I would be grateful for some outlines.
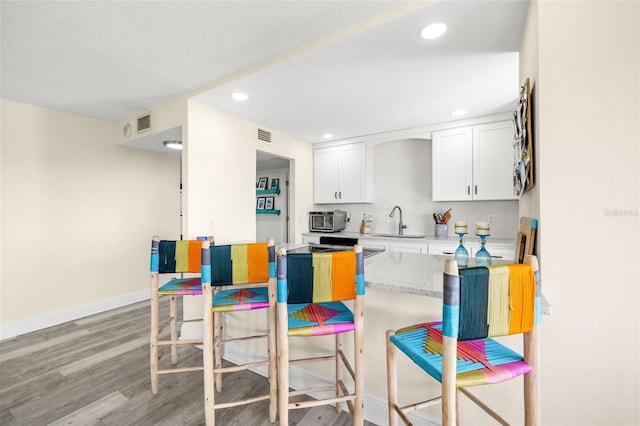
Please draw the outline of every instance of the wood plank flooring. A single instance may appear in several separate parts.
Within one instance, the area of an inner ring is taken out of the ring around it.
[[[0,424],[5,425],[200,425],[204,424],[202,372],[198,371],[178,374],[161,375],[158,395],[151,394],[149,371],[149,343],[150,307],[147,301],[81,319],[0,342]],[[223,375],[223,393],[215,395],[221,401],[235,399],[240,395],[250,396],[267,393],[268,385],[267,379],[257,374],[247,371]],[[268,401],[216,411],[216,423],[220,425],[268,425]],[[336,413],[334,407],[324,406],[290,412],[290,425],[351,425],[352,417],[347,413]],[[181,366],[202,364],[202,351],[196,348],[182,348],[179,352]],[[161,314],[166,317],[169,304],[165,301],[161,303]],[[162,363],[171,361],[166,356]]]

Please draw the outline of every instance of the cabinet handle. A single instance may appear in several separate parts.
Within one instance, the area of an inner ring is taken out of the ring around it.
[[[443,254],[448,255],[452,255],[455,253],[451,252],[443,251]]]
[[[334,198],[337,199],[338,199],[338,194],[337,190],[334,194]]]
[[[470,195],[471,195],[470,189],[470,185],[468,185],[467,188],[467,194]]]
[[[474,192],[476,196],[478,194],[477,189],[477,185],[474,185]]]
[[[342,199],[341,192],[340,190],[339,195],[339,199]]]

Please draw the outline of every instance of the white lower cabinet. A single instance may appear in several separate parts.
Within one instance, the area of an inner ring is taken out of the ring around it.
[[[434,243],[428,245],[428,254],[441,255],[449,255],[453,256],[459,244],[457,243],[446,243]],[[472,252],[471,251],[470,247],[465,245],[468,251]]]
[[[319,243],[320,236],[311,236],[303,235],[302,238],[302,244],[304,244],[306,245],[310,243],[316,244],[320,244]]]
[[[487,242],[486,249],[489,253],[493,259],[498,259],[513,262],[515,259],[515,249],[494,248]]]
[[[393,243],[389,243],[389,250],[392,252],[416,253],[419,254],[428,254],[428,245],[424,244],[415,244]]]

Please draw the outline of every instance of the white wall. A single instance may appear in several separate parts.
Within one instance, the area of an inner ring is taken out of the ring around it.
[[[183,155],[186,159],[188,186],[185,191],[185,237],[213,234],[218,244],[256,240],[255,186],[256,166],[256,153],[257,149],[285,158],[294,159],[290,172],[291,178],[290,201],[294,207],[291,212],[291,229],[299,242],[301,231],[295,232],[296,228],[306,224],[306,212],[312,207],[312,197],[307,188],[312,188],[312,153],[310,144],[296,140],[278,132],[272,131],[272,144],[267,144],[257,139],[257,124],[190,100],[188,104],[188,118],[187,141]],[[197,297],[185,301],[184,318],[202,318],[202,307]],[[247,322],[245,314],[243,321]]]
[[[374,172],[374,204],[351,204],[319,205],[318,209],[327,210],[340,209],[351,213],[351,220],[347,225],[347,231],[358,232],[363,213],[374,214],[373,233],[398,233],[398,217],[396,213],[389,223],[388,216],[394,206],[399,205],[403,212],[403,222],[407,225],[406,234],[423,234],[433,236],[435,232],[433,216],[434,211],[443,213],[450,208],[452,216],[450,221],[449,234],[454,235],[453,222],[457,220],[472,224],[478,221],[487,221],[488,215],[494,215],[495,221],[491,228],[494,237],[515,239],[519,222],[517,201],[437,202],[432,200],[432,164],[431,141],[426,139],[401,139],[377,144],[373,148]]]
[[[640,285],[640,142],[640,2],[590,1],[558,2],[533,2],[530,20],[537,19],[537,30],[527,30],[527,35],[537,40],[526,40],[522,53],[526,69],[535,80],[537,109],[536,159],[539,165],[536,191],[526,194],[521,204],[522,213],[540,214],[542,286],[553,307],[553,316],[542,318],[542,424],[573,425],[640,425],[639,317]]]
[[[150,239],[155,233],[172,238],[179,237],[179,157],[116,147],[113,143],[113,124],[19,103],[2,100],[2,160],[1,171],[2,193],[0,316],[2,339],[149,297],[149,283],[148,271]]]

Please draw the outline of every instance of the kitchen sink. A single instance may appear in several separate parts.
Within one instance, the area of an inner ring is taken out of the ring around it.
[[[401,235],[397,234],[371,234],[372,237],[376,237],[397,238],[413,238],[415,239],[420,238],[424,238],[425,236],[426,235],[408,234]]]

